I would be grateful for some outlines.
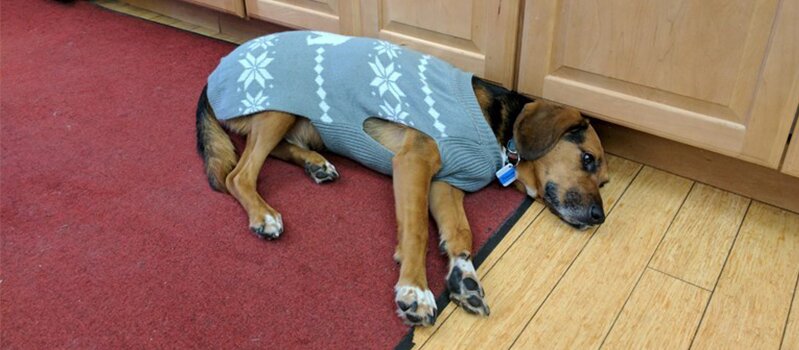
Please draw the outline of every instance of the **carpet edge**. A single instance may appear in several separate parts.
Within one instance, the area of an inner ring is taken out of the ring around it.
[[[505,237],[510,230],[527,210],[534,202],[531,197],[526,197],[522,202],[503,222],[494,234],[492,234],[474,256],[473,263],[476,270],[483,263],[488,256]],[[412,349],[415,344],[413,341],[415,327],[410,329],[406,335],[398,342],[394,349],[397,350],[407,350]],[[436,302],[438,310],[442,310],[450,303],[446,289],[436,297]]]

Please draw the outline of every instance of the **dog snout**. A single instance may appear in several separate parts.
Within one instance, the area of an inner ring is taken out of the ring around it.
[[[590,206],[589,213],[590,223],[593,225],[602,224],[605,220],[605,214],[603,208],[601,204],[593,204]]]

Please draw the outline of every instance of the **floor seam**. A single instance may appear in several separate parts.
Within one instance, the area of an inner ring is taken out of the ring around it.
[[[647,266],[647,268],[654,271],[665,275],[672,278],[680,281],[684,283],[692,286],[712,293],[712,290],[709,289],[696,284],[674,275],[670,273],[665,272],[659,269],[651,267],[652,266]]]
[[[537,214],[532,218],[530,222],[522,231],[519,235],[502,254],[489,268],[484,275],[480,277],[481,280],[485,278],[489,273],[497,264],[504,256],[516,243],[527,231],[540,216],[544,211],[542,207]],[[434,336],[445,324],[447,320],[451,317],[454,311],[448,314],[441,322],[438,326],[423,343],[419,345],[418,349],[423,349],[426,345]],[[534,201],[527,210],[530,210],[535,203]]]
[[[787,336],[787,327],[791,320],[791,314],[794,307],[797,301],[796,300],[797,290],[799,287],[799,272],[797,278],[795,285],[791,302],[788,311],[783,329],[782,337],[780,341],[780,345],[779,349],[782,349],[784,344],[785,339]]]
[[[692,181],[691,186],[686,194],[677,210],[669,223],[668,227],[664,231],[661,238],[641,272],[634,286],[631,290],[622,306],[617,313],[613,321],[608,329],[599,346],[600,350],[604,346],[605,342],[615,326],[616,323],[623,312],[632,296],[638,288],[638,286],[651,262],[671,229],[684,206],[685,203],[688,199],[696,186],[696,182]]]
[[[577,255],[572,260],[567,268],[561,275],[558,280],[549,291],[543,300],[533,313],[519,333],[516,336],[511,344],[508,348],[509,349],[513,348],[520,337],[524,332],[543,306],[545,305],[548,299],[563,279],[565,275],[567,275],[574,263],[576,261],[593,238],[600,227],[596,227],[589,238],[581,248]],[[617,204],[621,201],[631,185],[633,184],[645,167],[646,166],[640,165],[636,173],[627,185],[622,193],[617,200]],[[614,205],[607,214],[607,216],[611,215],[617,205]]]
[[[689,345],[689,349],[693,348],[693,346],[699,331],[704,323],[706,314],[709,307],[714,297],[720,280],[723,274],[724,269],[726,268],[731,254],[735,246],[740,235],[741,228],[742,228],[751,207],[753,201],[750,199],[746,210],[736,232],[734,239],[728,251],[721,269],[715,283],[711,294],[703,310],[702,315]]]

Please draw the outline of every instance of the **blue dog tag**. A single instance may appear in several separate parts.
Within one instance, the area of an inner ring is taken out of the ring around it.
[[[517,175],[515,167],[513,164],[507,164],[496,172],[496,176],[501,184],[506,187],[512,183],[517,179]]]

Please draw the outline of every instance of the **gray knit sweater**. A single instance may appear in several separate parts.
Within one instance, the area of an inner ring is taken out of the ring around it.
[[[392,174],[392,153],[363,132],[363,122],[371,116],[410,126],[435,139],[442,158],[442,167],[435,177],[465,191],[475,191],[489,184],[502,164],[500,149],[493,133],[483,116],[471,85],[472,74],[460,70],[439,59],[380,40],[342,36],[323,32],[293,31],[260,37],[243,44],[221,60],[220,64],[208,79],[208,99],[218,119],[225,120],[268,110],[277,110],[308,118],[319,132],[327,148],[384,174]]]

